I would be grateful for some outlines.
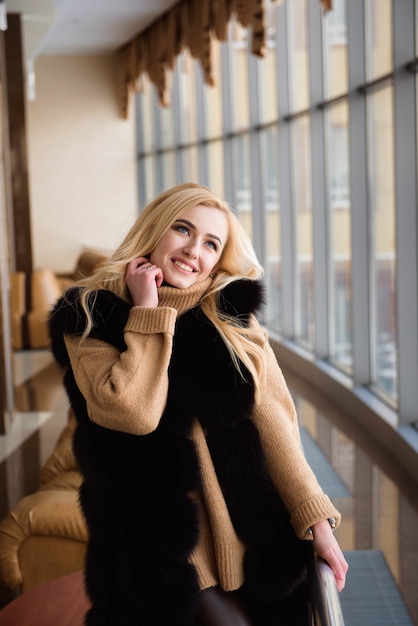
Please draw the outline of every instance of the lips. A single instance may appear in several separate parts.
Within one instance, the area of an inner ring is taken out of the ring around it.
[[[184,271],[191,273],[195,272],[196,270],[193,266],[189,265],[189,264],[179,260],[173,260],[174,265]]]

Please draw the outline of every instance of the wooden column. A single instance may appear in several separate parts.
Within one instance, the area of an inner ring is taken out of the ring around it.
[[[25,272],[28,277],[32,270],[32,255],[29,187],[26,127],[25,104],[26,98],[25,87],[26,81],[25,66],[22,49],[22,32],[20,14],[8,14],[8,27],[5,33],[5,47],[8,109],[9,113],[9,139],[12,158],[11,167],[11,185],[13,213],[12,218],[14,265],[15,270]]]
[[[14,397],[12,361],[10,315],[10,288],[9,283],[10,263],[8,225],[8,208],[11,203],[10,195],[10,167],[8,133],[8,124],[6,72],[4,48],[4,34],[0,30],[0,434],[4,434],[13,418],[14,408]]]

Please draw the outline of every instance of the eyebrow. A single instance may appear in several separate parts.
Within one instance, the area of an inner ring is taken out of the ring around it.
[[[195,231],[196,231],[196,226],[191,222],[185,219],[181,218],[181,219],[176,220],[176,223],[181,222],[185,224],[190,228]],[[217,235],[209,233],[207,233],[206,236],[212,238],[216,240],[222,245],[222,241],[221,240]]]

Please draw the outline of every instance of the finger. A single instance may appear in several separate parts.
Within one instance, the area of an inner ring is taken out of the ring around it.
[[[344,589],[346,582],[346,577],[344,574],[342,578],[337,578],[336,576],[336,585],[339,592],[340,592]]]
[[[157,267],[157,269],[156,267],[157,272],[155,276],[155,281],[158,289],[162,284],[164,279],[163,273],[161,269]]]
[[[150,271],[150,275],[155,281],[157,288],[159,288],[162,284],[164,279],[162,270],[158,266],[152,265],[145,267],[144,273],[148,273],[149,269],[153,271]]]
[[[346,574],[348,569],[348,565],[342,553],[335,555],[335,565],[333,569],[338,591],[340,591],[344,588],[346,580]]]
[[[138,269],[138,268],[142,267],[143,264],[149,262],[149,260],[143,257],[141,257],[135,259],[128,263],[127,268],[127,273],[131,273]]]

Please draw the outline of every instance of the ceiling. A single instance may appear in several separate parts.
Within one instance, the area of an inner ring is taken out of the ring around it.
[[[158,17],[180,0],[5,0],[8,13],[21,13],[25,60],[32,60],[39,55],[48,55],[103,54],[110,53],[132,38],[135,34],[144,30]]]

